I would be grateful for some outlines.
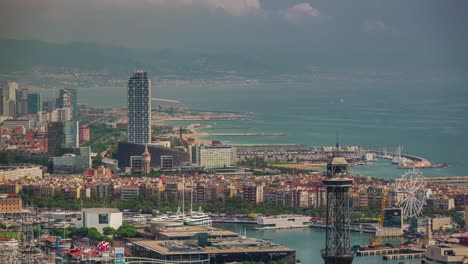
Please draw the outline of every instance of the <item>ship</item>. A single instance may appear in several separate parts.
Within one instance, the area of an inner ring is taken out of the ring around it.
[[[194,226],[211,226],[212,224],[212,220],[210,216],[202,211],[201,207],[199,207],[199,210],[195,212],[191,211],[189,213],[184,219],[184,223],[185,225]]]

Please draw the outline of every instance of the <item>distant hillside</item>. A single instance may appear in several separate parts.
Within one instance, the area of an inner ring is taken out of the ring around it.
[[[233,54],[178,53],[171,51],[148,52],[123,48],[81,43],[55,44],[32,40],[0,40],[0,73],[29,70],[36,66],[43,66],[57,68],[76,68],[86,71],[115,71],[139,69],[145,69],[162,74],[171,74],[192,76],[210,74],[248,74],[263,72],[270,67],[253,59]]]

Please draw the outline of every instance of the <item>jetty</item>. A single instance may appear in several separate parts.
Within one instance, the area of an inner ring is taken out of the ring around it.
[[[374,249],[358,250],[356,253],[357,256],[371,256],[389,254],[396,254],[400,253],[400,249],[396,248],[382,248],[380,249]]]
[[[285,133],[210,133],[209,136],[286,136],[289,134]]]
[[[424,257],[425,253],[425,249],[409,248],[378,248],[376,249],[370,249],[358,250],[356,253],[357,256],[369,256],[382,255],[382,259],[385,260],[409,259]]]
[[[258,143],[256,144],[231,144],[232,146],[237,147],[262,147],[260,148],[267,147],[299,147],[304,145],[298,144],[283,144],[279,143],[275,144],[264,144]]]
[[[393,254],[385,255],[382,256],[383,260],[391,260],[402,259],[406,259],[421,258],[425,256],[425,252],[414,252],[412,253]]]

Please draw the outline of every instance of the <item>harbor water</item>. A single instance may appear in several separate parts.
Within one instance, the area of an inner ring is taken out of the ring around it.
[[[253,237],[270,241],[295,249],[297,253],[297,259],[301,260],[304,264],[324,263],[320,255],[320,250],[324,247],[325,235],[324,229],[306,228],[288,229],[263,231],[253,229],[254,225],[232,224],[220,224],[215,226],[243,234],[246,233],[248,237]],[[403,261],[409,264],[421,263],[421,259],[393,260],[384,261],[381,255],[376,256],[365,256],[359,257],[355,256],[353,263],[356,264],[371,264],[382,263],[395,264]],[[358,245],[369,244],[374,235],[365,233],[353,232],[351,234],[351,245]],[[386,240],[382,242],[393,244],[395,245],[401,243],[401,238],[394,238]]]

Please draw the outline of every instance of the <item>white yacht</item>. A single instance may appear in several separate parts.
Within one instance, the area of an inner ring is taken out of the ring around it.
[[[192,210],[184,219],[184,223],[185,225],[194,226],[211,226],[212,224],[212,220],[210,216],[202,211],[201,207],[199,207],[199,210],[194,212]]]

